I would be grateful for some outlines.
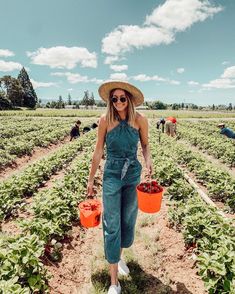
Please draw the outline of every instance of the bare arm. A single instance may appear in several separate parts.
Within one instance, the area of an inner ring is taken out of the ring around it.
[[[103,154],[105,138],[106,133],[107,129],[105,117],[103,115],[100,119],[99,126],[98,125],[97,139],[96,146],[93,154],[91,166],[89,175],[88,182],[87,191],[88,195],[92,195],[93,193],[93,187],[94,179],[96,172],[98,168]]]
[[[148,138],[148,122],[147,118],[142,115],[139,116],[138,122],[140,129],[140,139],[142,150],[142,151],[148,171],[149,174],[152,174],[153,170],[153,169],[150,150]]]

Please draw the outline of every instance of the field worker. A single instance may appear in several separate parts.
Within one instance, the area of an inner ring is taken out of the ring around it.
[[[91,126],[92,129],[94,129],[98,127],[98,124],[97,123],[93,123]]]
[[[134,234],[138,208],[137,203],[136,186],[139,184],[142,167],[137,158],[138,141],[140,140],[145,163],[149,174],[153,171],[148,138],[148,122],[146,117],[136,111],[135,107],[140,105],[144,102],[144,97],[141,91],[134,86],[126,82],[116,81],[103,83],[99,89],[99,95],[107,104],[106,114],[101,115],[99,122],[97,142],[94,152],[88,181],[87,190],[88,195],[93,195],[93,189],[94,177],[102,156],[105,143],[106,145],[107,159],[104,166],[103,183],[103,224],[104,246],[105,257],[110,265],[111,284],[107,294],[117,294],[121,293],[121,288],[117,274],[128,275],[129,269],[121,257],[123,248],[127,248],[131,246],[134,240]]]
[[[90,126],[85,126],[83,129],[83,134],[88,132],[92,130],[93,129],[97,128],[98,126],[98,124],[96,123],[92,123],[92,125]]]
[[[160,118],[157,122],[157,129],[160,129],[160,125],[162,125],[162,133],[164,133],[165,119],[164,118]]]
[[[168,136],[172,136],[172,137],[176,136],[176,125],[177,121],[175,117],[170,117],[166,118],[165,126],[166,128],[166,133]]]
[[[229,138],[235,139],[235,132],[229,128],[227,126],[226,128],[224,123],[221,123],[217,125],[221,130],[220,129],[220,134],[224,135]]]
[[[85,126],[83,129],[83,134],[87,133],[87,132],[91,131],[91,127],[89,126]]]
[[[78,138],[80,135],[80,128],[81,122],[82,121],[78,120],[77,121],[73,127],[72,128],[70,132],[70,141],[72,141],[74,139]]]

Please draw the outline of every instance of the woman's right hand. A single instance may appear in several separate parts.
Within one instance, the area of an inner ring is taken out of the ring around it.
[[[92,181],[88,181],[87,186],[87,196],[93,196],[94,194],[94,187],[93,189],[94,182]]]

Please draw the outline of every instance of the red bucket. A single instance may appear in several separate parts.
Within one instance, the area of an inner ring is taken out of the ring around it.
[[[159,185],[156,181],[153,181],[149,182],[144,182],[139,184],[136,189],[137,189],[138,206],[141,211],[148,213],[154,213],[160,211],[163,193],[163,187]]]
[[[94,227],[98,226],[100,224],[101,212],[101,204],[99,200],[94,199],[91,199],[84,201],[79,204],[80,216],[80,221],[83,226],[87,228]]]

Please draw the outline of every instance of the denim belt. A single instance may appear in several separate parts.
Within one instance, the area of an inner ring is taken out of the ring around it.
[[[124,178],[127,172],[130,165],[136,162],[137,158],[137,157],[130,158],[126,157],[128,158],[117,157],[111,156],[107,158],[107,161],[110,160],[124,161],[124,164],[121,171],[121,181]]]

